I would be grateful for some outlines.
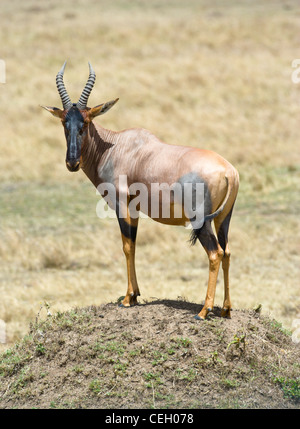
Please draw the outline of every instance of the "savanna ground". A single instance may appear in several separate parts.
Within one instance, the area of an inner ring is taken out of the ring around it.
[[[155,300],[126,310],[113,303],[59,312],[41,321],[38,315],[31,325],[27,336],[13,348],[4,353],[0,362],[1,385],[0,392],[0,408],[79,408],[126,409],[144,409],[263,408],[299,408],[300,400],[299,370],[300,366],[300,348],[290,340],[290,336],[279,323],[261,315],[258,311],[236,310],[232,319],[220,318],[220,307],[205,321],[196,321],[193,317],[200,305],[181,300]]]
[[[236,166],[240,174],[241,185],[230,229],[231,263],[231,294],[234,308],[250,310],[261,303],[263,315],[269,315],[290,330],[294,320],[300,318],[299,265],[300,246],[299,242],[300,164],[299,137],[300,86],[291,82],[292,60],[299,57],[299,32],[300,10],[298,1],[215,1],[193,0],[127,1],[89,1],[89,7],[81,0],[75,2],[2,0],[0,15],[1,58],[6,61],[6,84],[1,85],[0,102],[1,152],[0,187],[0,317],[6,324],[6,344],[0,345],[3,352],[27,334],[29,322],[34,320],[41,306],[50,306],[52,314],[112,302],[125,293],[126,285],[125,263],[117,221],[113,219],[100,220],[95,214],[99,197],[82,172],[72,175],[65,168],[65,142],[61,123],[40,108],[39,104],[61,107],[54,76],[67,58],[65,83],[72,100],[77,101],[88,76],[88,60],[92,63],[98,77],[89,102],[91,106],[119,97],[120,101],[110,112],[95,121],[114,130],[140,126],[149,129],[164,141],[215,150]],[[188,245],[189,232],[183,228],[168,227],[143,218],[139,225],[136,260],[138,278],[143,299],[164,298],[175,300],[180,296],[191,302],[201,303],[205,296],[208,270],[207,256],[199,244],[192,248]],[[223,297],[222,273],[220,273],[215,303],[221,305]],[[238,323],[238,312],[233,312],[233,320],[219,322],[224,324]],[[158,317],[153,305],[151,314]],[[121,317],[129,317],[125,311]]]

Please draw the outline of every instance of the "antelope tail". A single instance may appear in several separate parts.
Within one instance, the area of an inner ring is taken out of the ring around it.
[[[204,217],[203,225],[204,225],[206,221],[210,221],[212,220],[220,214],[224,209],[228,201],[232,191],[232,186],[229,185],[229,182],[227,177],[225,175],[225,177],[227,184],[227,192],[225,197],[220,207],[214,212]],[[192,231],[191,235],[190,240],[191,245],[194,245],[196,242],[198,237],[201,230],[201,228]]]

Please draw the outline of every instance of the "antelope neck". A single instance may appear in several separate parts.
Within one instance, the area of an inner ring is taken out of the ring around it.
[[[88,129],[83,142],[82,149],[82,169],[86,175],[94,185],[97,188],[102,181],[99,172],[107,162],[110,156],[112,150],[115,145],[114,136],[115,136],[115,132],[106,129],[99,126],[100,125],[95,126],[94,122],[89,122]]]

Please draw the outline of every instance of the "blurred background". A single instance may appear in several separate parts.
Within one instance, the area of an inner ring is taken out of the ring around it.
[[[41,306],[50,306],[50,312],[114,301],[126,291],[126,269],[117,220],[111,219],[99,220],[95,214],[99,197],[83,172],[69,173],[65,166],[66,143],[61,123],[38,105],[62,107],[55,83],[55,75],[67,59],[64,83],[73,102],[77,102],[88,76],[88,60],[98,75],[89,100],[90,107],[120,97],[119,103],[108,113],[94,121],[114,130],[135,127],[148,128],[162,140],[179,145],[189,145],[216,151],[236,166],[240,173],[241,185],[230,228],[231,262],[231,295],[234,308],[252,308],[262,303],[263,313],[271,315],[289,329],[300,311],[299,232],[300,184],[300,85],[292,82],[292,61],[300,57],[299,42],[300,6],[298,0],[113,0],[46,0],[2,0],[0,12],[0,58],[6,62],[6,84],[0,84],[0,316],[6,326],[6,348],[27,333],[29,321],[34,320]],[[198,242],[192,249],[188,243],[189,233],[186,229],[161,225],[149,219],[141,219],[139,227],[136,257],[137,274],[143,299],[183,297],[188,300],[200,303],[205,299],[208,271],[207,256]],[[223,300],[223,277],[220,269],[215,305],[221,305]]]

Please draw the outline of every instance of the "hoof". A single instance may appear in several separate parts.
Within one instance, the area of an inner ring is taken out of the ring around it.
[[[222,318],[231,319],[231,315],[229,314],[224,314],[226,315],[221,315]]]
[[[193,317],[197,320],[203,321],[206,320],[198,315],[197,315]]]
[[[120,302],[119,307],[124,308],[129,308],[132,306],[130,305],[124,305],[122,302],[121,304]]]
[[[133,302],[127,305],[122,304],[124,303],[120,303],[118,306],[122,308],[130,308],[135,306],[138,305],[138,302]]]
[[[229,319],[231,319],[231,310],[233,309],[229,308],[231,309],[222,309],[221,312],[221,317]]]

